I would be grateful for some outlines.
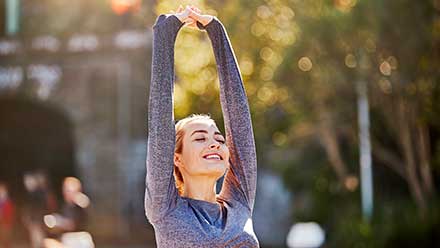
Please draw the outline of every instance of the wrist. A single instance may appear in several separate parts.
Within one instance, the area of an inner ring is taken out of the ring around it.
[[[213,22],[215,22],[216,17],[212,16],[211,15],[209,21],[207,18],[202,24],[202,21],[201,20],[197,21],[197,25],[199,29],[204,30],[205,30],[210,26],[211,26]]]
[[[184,18],[182,14],[181,13],[178,13],[174,14],[170,14],[173,15],[182,23],[184,23]]]
[[[199,22],[204,26],[206,27],[212,20],[213,22],[214,17],[209,15],[205,15],[203,16],[201,17],[203,18],[200,18]]]

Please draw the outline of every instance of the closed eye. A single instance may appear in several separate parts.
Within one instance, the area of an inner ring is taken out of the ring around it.
[[[194,140],[198,141],[204,141],[207,139],[205,138],[199,138]],[[225,144],[225,141],[223,140],[216,140],[222,144]]]

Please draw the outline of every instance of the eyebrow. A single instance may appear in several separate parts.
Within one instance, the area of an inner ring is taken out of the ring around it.
[[[204,130],[195,130],[190,136],[194,135],[196,133],[206,133],[207,135],[208,131]],[[217,131],[213,134],[218,135],[223,135],[219,132]]]

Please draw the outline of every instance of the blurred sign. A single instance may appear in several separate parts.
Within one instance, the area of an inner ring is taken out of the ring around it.
[[[14,89],[18,87],[22,82],[23,80],[23,70],[21,67],[15,66],[11,66],[9,67],[0,67],[0,90],[3,89]]]
[[[98,48],[99,44],[98,38],[97,36],[92,34],[84,35],[79,35],[77,34],[70,38],[70,39],[68,43],[68,50],[74,52],[90,51],[94,51]]]
[[[37,92],[38,96],[42,99],[46,99],[50,94],[55,85],[59,82],[62,75],[62,71],[59,65],[32,64],[26,67],[26,74],[27,78],[33,80],[38,84],[38,88]],[[9,66],[7,67],[0,67],[0,90],[10,90],[18,88],[22,84],[24,80],[24,69],[19,66]]]
[[[84,53],[108,50],[112,51],[119,50],[123,50],[125,51],[145,48],[149,46],[152,38],[150,32],[146,30],[125,29],[118,32],[104,35],[98,35],[93,33],[83,34],[77,33],[65,38],[48,35],[42,35],[29,38],[30,42],[20,39],[0,37],[0,56],[15,56],[22,53],[25,54],[37,52],[39,56],[43,53],[53,54],[66,52],[71,53]]]
[[[144,47],[147,45],[147,38],[145,34],[145,32],[142,32],[134,30],[125,30],[127,31],[122,31],[117,34],[114,39],[114,42],[115,46],[121,49],[135,49],[139,48]]]
[[[16,53],[19,50],[20,44],[18,41],[12,40],[2,40],[4,41],[0,41],[0,55],[8,55]]]
[[[32,40],[32,49],[36,50],[52,52],[55,52],[59,50],[61,43],[56,37],[47,35],[45,36],[40,36],[33,39]]]
[[[59,82],[62,74],[61,67],[58,65],[45,65],[37,64],[28,66],[27,71],[27,75],[29,79],[33,79],[40,84],[37,92],[38,96],[42,99],[47,99],[55,85]]]

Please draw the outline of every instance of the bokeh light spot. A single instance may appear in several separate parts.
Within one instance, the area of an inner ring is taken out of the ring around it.
[[[298,61],[298,65],[299,69],[306,72],[311,70],[313,66],[311,59],[307,57],[303,57]]]
[[[387,94],[391,94],[392,92],[392,86],[391,82],[387,79],[386,78],[382,78],[378,81],[379,87],[383,93]]]
[[[260,78],[263,80],[267,81],[272,79],[273,77],[274,71],[271,67],[267,66],[265,66],[261,69],[260,74]]]
[[[345,65],[350,68],[355,68],[357,66],[357,62],[355,56],[352,54],[348,54],[347,56],[346,54],[345,61]]]
[[[389,56],[391,57],[388,57],[387,61],[390,65],[391,69],[396,70],[398,66],[398,64],[397,59],[393,56]]]
[[[335,7],[341,11],[344,12],[348,12],[356,5],[357,1],[358,0],[334,0]]]
[[[261,19],[265,19],[269,18],[272,14],[272,13],[271,9],[267,6],[266,5],[262,5],[257,8],[257,16],[261,18]]]
[[[242,75],[251,75],[254,71],[254,66],[252,60],[248,59],[249,58],[245,58],[243,59],[242,59],[240,63],[239,63]]]
[[[357,177],[353,176],[349,176],[345,179],[345,183],[344,181],[345,186],[348,190],[352,192],[356,190],[359,184],[359,181]]]
[[[382,62],[379,68],[381,73],[386,76],[390,76],[391,75],[391,71],[392,69],[390,63],[387,61],[383,61],[385,62]]]
[[[273,50],[269,47],[265,47],[260,50],[260,56],[263,60],[268,61],[271,59],[274,54]]]
[[[56,225],[56,217],[53,215],[45,215],[43,220],[44,220],[45,225],[50,228],[54,228]]]
[[[285,134],[281,132],[275,132],[272,137],[272,140],[274,144],[278,146],[282,146],[286,143],[287,139],[287,138],[286,134]]]
[[[262,23],[258,22],[256,22],[252,25],[251,30],[252,34],[257,37],[261,36],[266,32],[266,28],[265,27]]]

